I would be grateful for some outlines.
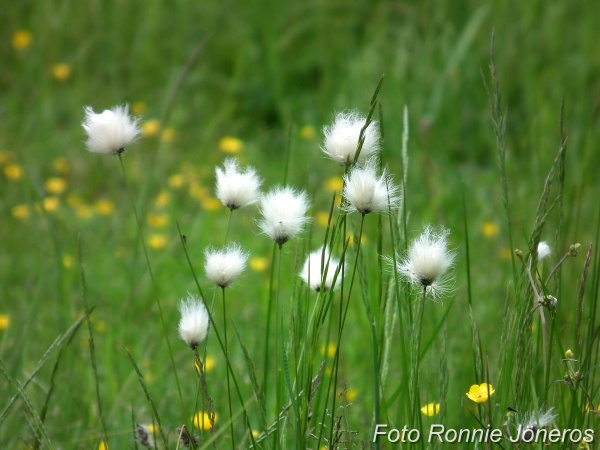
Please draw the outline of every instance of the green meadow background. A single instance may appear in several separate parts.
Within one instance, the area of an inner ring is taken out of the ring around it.
[[[562,354],[570,347],[576,355],[577,334],[588,336],[586,355],[597,357],[598,244],[600,143],[600,8],[592,1],[296,1],[53,1],[4,1],[0,15],[0,316],[0,411],[5,412],[16,387],[30,376],[53,341],[85,313],[80,268],[84,268],[87,301],[91,306],[98,379],[91,367],[87,327],[83,326],[70,339],[54,349],[26,390],[29,406],[20,397],[0,423],[0,448],[30,448],[33,435],[30,410],[45,414],[45,430],[56,448],[98,449],[103,436],[95,395],[98,386],[111,449],[133,448],[132,421],[152,423],[152,413],[125,350],[132,352],[173,442],[182,418],[173,370],[128,193],[132,194],[139,213],[180,379],[192,416],[196,385],[192,354],[177,335],[177,301],[196,288],[176,228],[186,235],[190,258],[210,305],[214,287],[202,276],[205,247],[223,245],[229,211],[214,198],[214,169],[229,155],[255,167],[264,180],[264,190],[284,181],[307,191],[312,200],[310,229],[283,247],[281,297],[284,306],[302,287],[297,275],[307,253],[322,245],[333,191],[340,191],[342,169],[322,154],[323,129],[339,110],[356,109],[366,115],[374,90],[383,75],[376,118],[381,121],[384,134],[382,160],[400,183],[404,107],[409,114],[409,167],[405,198],[408,238],[415,237],[426,223],[450,228],[450,246],[458,252],[453,293],[425,306],[423,342],[433,341],[421,364],[421,404],[440,401],[441,354],[447,359],[447,397],[440,414],[423,422],[477,428],[477,406],[464,395],[472,384],[489,382],[498,390],[491,400],[501,412],[520,401],[498,374],[507,318],[517,302],[512,250],[527,252],[544,183],[561,144],[560,120],[568,137],[561,191],[553,184],[548,216],[540,237],[553,248],[552,256],[540,263],[540,273],[547,275],[573,243],[582,243],[579,256],[565,260],[551,294],[557,297],[556,332],[562,345],[555,347],[547,405],[561,398],[560,421],[567,413]],[[227,293],[229,312],[255,361],[260,379],[272,244],[257,228],[258,209],[252,207],[235,212],[229,234],[251,253],[250,267]],[[338,385],[346,391],[348,448],[369,448],[373,426],[372,372],[368,322],[358,290],[349,310],[340,356]],[[117,158],[87,153],[81,124],[84,105],[99,111],[126,102],[142,119],[143,137],[122,155],[130,186],[127,190]],[[491,88],[489,46],[495,29],[495,59],[506,122],[506,176],[513,243],[511,247],[490,104],[484,82]],[[220,348],[209,339],[206,351],[212,362],[206,376],[221,426],[226,427],[225,365]],[[401,371],[393,339],[388,351],[387,385],[381,394],[388,407],[385,421],[397,427],[404,395],[394,383]],[[391,268],[377,266],[378,218],[366,216],[363,246],[371,276],[389,280]],[[248,399],[252,393],[240,345],[230,332],[232,363]],[[580,280],[589,243],[593,245],[579,324],[577,318]],[[594,404],[600,405],[597,366],[585,372]],[[485,379],[475,379],[473,342],[480,342]],[[579,423],[598,430],[597,419],[591,410]],[[395,321],[394,337],[407,333]],[[325,340],[322,359],[330,361]],[[474,323],[480,339],[471,337]]]

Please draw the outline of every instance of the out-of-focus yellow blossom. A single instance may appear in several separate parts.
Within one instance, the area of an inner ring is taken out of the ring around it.
[[[62,175],[65,175],[69,173],[69,162],[67,158],[63,157],[55,158],[52,164],[55,171]]]
[[[481,231],[484,237],[488,238],[492,238],[497,236],[499,232],[499,228],[497,224],[493,222],[484,222],[482,226]]]
[[[162,131],[161,136],[160,138],[162,142],[167,143],[171,143],[175,137],[175,133],[174,129],[170,128],[167,128]]]
[[[168,223],[169,219],[167,215],[163,214],[157,214],[152,213],[148,214],[146,219],[149,226],[153,228],[160,229],[166,227]]]
[[[345,399],[347,402],[351,402],[356,398],[358,394],[357,390],[352,388],[348,388],[345,393]]]
[[[137,101],[132,104],[131,111],[133,115],[139,116],[145,113],[147,109],[147,107],[146,103],[141,101]]]
[[[98,448],[98,450],[109,450],[109,446],[104,441],[100,441]]]
[[[257,439],[260,435],[261,433],[257,430],[252,430],[252,435],[254,439]]]
[[[21,166],[15,163],[9,163],[4,166],[4,174],[6,178],[12,181],[16,181],[21,179],[23,174],[23,170],[22,170]]]
[[[80,205],[75,206],[75,212],[78,218],[86,220],[92,218],[94,213],[92,209],[89,205],[84,204],[80,204]]]
[[[161,191],[157,196],[155,199],[154,203],[155,207],[159,208],[163,208],[169,204],[170,200],[170,196],[169,192],[165,191]]]
[[[207,211],[216,211],[220,209],[222,205],[222,203],[216,198],[210,197],[202,200],[201,203],[202,208]]]
[[[327,191],[332,193],[334,192],[341,193],[341,192],[343,188],[343,180],[340,176],[335,176],[330,178],[325,181],[324,186]]]
[[[44,187],[47,193],[51,195],[60,195],[66,190],[67,186],[67,182],[64,178],[58,177],[50,177],[44,182]]]
[[[60,82],[63,82],[69,79],[71,75],[71,66],[65,63],[59,63],[52,66],[51,71],[53,78]]]
[[[94,209],[97,214],[101,216],[106,216],[110,215],[114,212],[115,206],[113,202],[109,200],[105,199],[100,199],[96,201],[94,205]]]
[[[164,248],[165,247],[167,243],[167,239],[164,235],[160,234],[151,234],[148,240],[148,243],[151,248],[155,250],[159,250]]]
[[[494,394],[495,390],[491,384],[483,383],[479,385],[472,385],[469,390],[466,394],[469,399],[477,403],[483,403],[487,401],[489,397],[490,397]]]
[[[168,179],[168,185],[170,188],[177,189],[181,188],[184,184],[185,180],[183,174],[179,173],[175,173],[175,174],[170,175]]]
[[[354,236],[355,235],[351,234],[348,236],[349,240],[349,246],[352,247],[354,246]],[[368,240],[366,236],[363,234],[361,238],[361,245],[365,245],[366,244]]]
[[[70,207],[75,208],[83,204],[83,200],[78,196],[74,194],[71,194],[67,196],[67,203]]]
[[[51,197],[47,197],[43,199],[42,203],[43,209],[47,212],[54,212],[59,208],[60,204],[60,200],[58,197],[52,196]]]
[[[316,134],[315,128],[313,126],[308,125],[304,126],[300,129],[300,135],[302,139],[306,140],[310,140],[314,138]]]
[[[193,425],[200,430],[205,431],[211,430],[212,427],[210,419],[209,413],[203,412],[197,412],[192,418]],[[218,415],[215,412],[213,420],[216,425],[218,419]]]
[[[240,152],[243,148],[244,144],[242,140],[232,137],[224,137],[219,140],[218,147],[219,145],[219,150],[225,153],[230,154],[236,154]]]
[[[329,223],[329,212],[320,211],[315,214],[315,223],[319,226],[324,227],[322,228],[327,228],[327,227]],[[332,221],[333,223],[333,219],[332,217]]]
[[[26,220],[29,218],[30,214],[30,209],[29,205],[25,204],[21,204],[13,207],[11,212],[13,217],[14,217],[21,220]]]
[[[326,356],[331,359],[335,357],[336,349],[336,345],[332,343],[329,343],[326,348],[325,344],[322,344],[320,349],[321,355]]]
[[[22,51],[27,49],[31,44],[33,39],[32,35],[29,31],[21,29],[16,31],[12,36],[11,42],[14,49],[18,51]]]
[[[72,268],[74,264],[74,260],[73,256],[69,255],[64,255],[62,258],[62,263],[64,268],[68,269]]]
[[[205,361],[204,362],[204,372],[207,373],[211,372],[214,368],[216,364],[216,362],[215,358],[211,356],[207,356]],[[200,367],[197,362],[194,363],[195,367],[195,368],[198,373],[200,372]]]
[[[269,264],[268,259],[264,257],[251,257],[249,261],[250,268],[256,272],[263,272],[268,268]]]
[[[428,417],[432,417],[438,414],[440,410],[440,404],[438,403],[433,403],[433,402],[426,405],[421,408],[421,412],[426,416]]]
[[[0,314],[0,331],[6,330],[9,327],[10,323],[10,316],[7,314]]]
[[[157,136],[160,130],[161,126],[159,121],[155,119],[145,121],[141,124],[141,128],[143,136],[147,137],[152,138]]]
[[[156,435],[157,430],[155,426],[151,424],[150,424],[146,426],[146,427],[149,433],[153,434],[151,435]]]

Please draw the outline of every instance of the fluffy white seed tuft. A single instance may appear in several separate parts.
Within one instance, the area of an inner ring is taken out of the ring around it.
[[[344,187],[343,196],[349,202],[345,209],[349,212],[357,211],[364,215],[373,212],[387,212],[388,208],[395,209],[398,207],[400,199],[397,188],[385,171],[377,177],[376,160],[370,159],[361,167],[355,166],[344,178]]]
[[[227,158],[222,167],[216,167],[216,196],[223,204],[231,210],[234,210],[257,202],[260,196],[260,188],[262,181],[254,169],[249,167],[245,171],[241,172],[236,160],[232,158]]]
[[[249,256],[248,253],[244,252],[238,244],[231,244],[221,250],[207,249],[205,252],[205,270],[207,278],[221,288],[225,288],[231,285],[239,276],[244,270]]]
[[[309,202],[306,193],[302,191],[297,191],[290,187],[276,187],[265,195],[261,201],[261,211],[262,219],[259,223],[259,226],[263,232],[277,243],[280,247],[300,232],[309,219],[306,215],[309,207]]]
[[[317,292],[335,289],[334,283],[338,283],[341,277],[341,269],[339,261],[331,257],[328,249],[321,248],[309,254],[299,275],[304,282],[313,290]],[[336,271],[338,273],[336,279]]]
[[[181,337],[191,349],[195,350],[198,346],[206,337],[208,333],[209,323],[209,316],[205,306],[201,299],[189,293],[187,298],[180,301],[179,306],[181,317],[179,324],[179,333]]]
[[[120,154],[124,151],[126,146],[135,140],[140,135],[140,128],[138,127],[139,119],[131,117],[128,112],[128,105],[124,104],[98,114],[94,113],[91,107],[84,107],[85,117],[82,124],[88,138],[86,144],[87,148],[90,152],[112,154]]]
[[[544,259],[550,255],[551,253],[551,249],[549,245],[545,241],[541,241],[538,245],[537,251],[538,255],[538,261],[540,261]]]
[[[336,114],[333,125],[323,127],[323,132],[325,137],[322,151],[332,159],[343,165],[347,165],[353,162],[356,154],[359,142],[361,130],[364,126],[366,122],[366,118],[355,111],[344,111]],[[378,126],[376,121],[372,121],[366,129],[364,135],[364,141],[358,158],[358,162],[364,161],[370,156],[376,153],[380,150]]]

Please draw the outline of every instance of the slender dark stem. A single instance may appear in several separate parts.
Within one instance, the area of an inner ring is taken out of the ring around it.
[[[223,327],[224,338],[223,336],[225,357],[229,362],[228,344],[227,329],[227,319],[226,308],[225,293],[225,289],[226,288],[222,287],[222,295],[223,317]],[[233,423],[233,419],[231,397],[230,378],[229,371],[227,371],[227,384],[228,402],[230,422],[230,428],[232,449],[235,450],[235,443]]]
[[[411,384],[412,404],[413,410],[412,412],[414,421],[418,417],[419,403],[419,378],[420,356],[420,347],[424,309],[427,287],[423,286],[422,293],[417,307],[416,320],[413,324],[413,334],[412,338],[413,342],[413,352],[412,363]]]

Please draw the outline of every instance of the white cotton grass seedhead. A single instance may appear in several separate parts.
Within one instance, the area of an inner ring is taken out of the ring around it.
[[[126,146],[135,141],[140,134],[139,122],[139,118],[134,118],[128,114],[128,105],[124,104],[98,114],[95,113],[91,107],[84,107],[85,116],[82,125],[87,135],[86,147],[91,152],[120,155],[124,151]]]
[[[208,248],[205,252],[205,271],[207,278],[221,288],[229,287],[241,274],[244,270],[249,256],[248,253],[244,252],[239,245],[234,243],[227,246],[219,250]]]
[[[436,230],[428,224],[419,237],[412,242],[406,255],[397,262],[397,270],[406,280],[431,296],[435,299],[447,292],[450,288],[451,279],[449,272],[455,261],[456,254],[448,249],[447,239],[450,232],[443,227]]]
[[[305,224],[310,220],[307,216],[309,205],[308,197],[304,191],[298,191],[290,187],[277,187],[272,190],[263,196],[260,207],[262,218],[259,223],[262,232],[273,239],[280,247],[286,242],[301,232]]]
[[[538,261],[540,261],[544,259],[550,255],[551,253],[551,249],[549,245],[545,241],[541,241],[538,245],[537,251],[538,257]]]
[[[248,167],[245,171],[241,171],[235,158],[227,158],[222,167],[216,167],[216,196],[222,203],[232,211],[239,208],[252,204],[258,201],[260,197],[260,188],[262,181],[253,168]]]
[[[339,261],[331,257],[329,249],[321,247],[321,248],[309,254],[299,275],[304,282],[315,292],[328,291],[336,288],[339,284],[341,276],[341,269]]]
[[[358,147],[361,131],[366,122],[366,118],[355,111],[344,111],[336,114],[333,124],[323,128],[324,138],[324,143],[322,150],[325,154],[342,165],[349,165],[354,161]],[[379,135],[378,126],[376,121],[372,121],[366,129],[364,133],[364,142],[358,157],[358,162],[364,161],[370,156],[380,151]]]
[[[370,159],[361,167],[355,166],[348,174],[344,175],[344,185],[343,196],[348,202],[345,208],[348,212],[358,211],[363,215],[371,213],[386,212],[390,209],[395,209],[399,206],[400,199],[398,187],[394,185],[391,179],[384,170],[381,175],[377,176],[376,159]]]
[[[209,325],[209,314],[202,300],[192,294],[188,294],[187,298],[180,301],[179,306],[181,317],[179,324],[179,335],[193,351],[195,350],[201,342],[205,340],[208,333]]]
[[[523,419],[519,421],[517,425],[518,441],[527,443],[532,442],[539,442],[539,436],[538,438],[539,431],[554,423],[558,417],[558,415],[552,407],[544,411],[542,408],[538,411],[533,411],[528,414],[524,415]]]

